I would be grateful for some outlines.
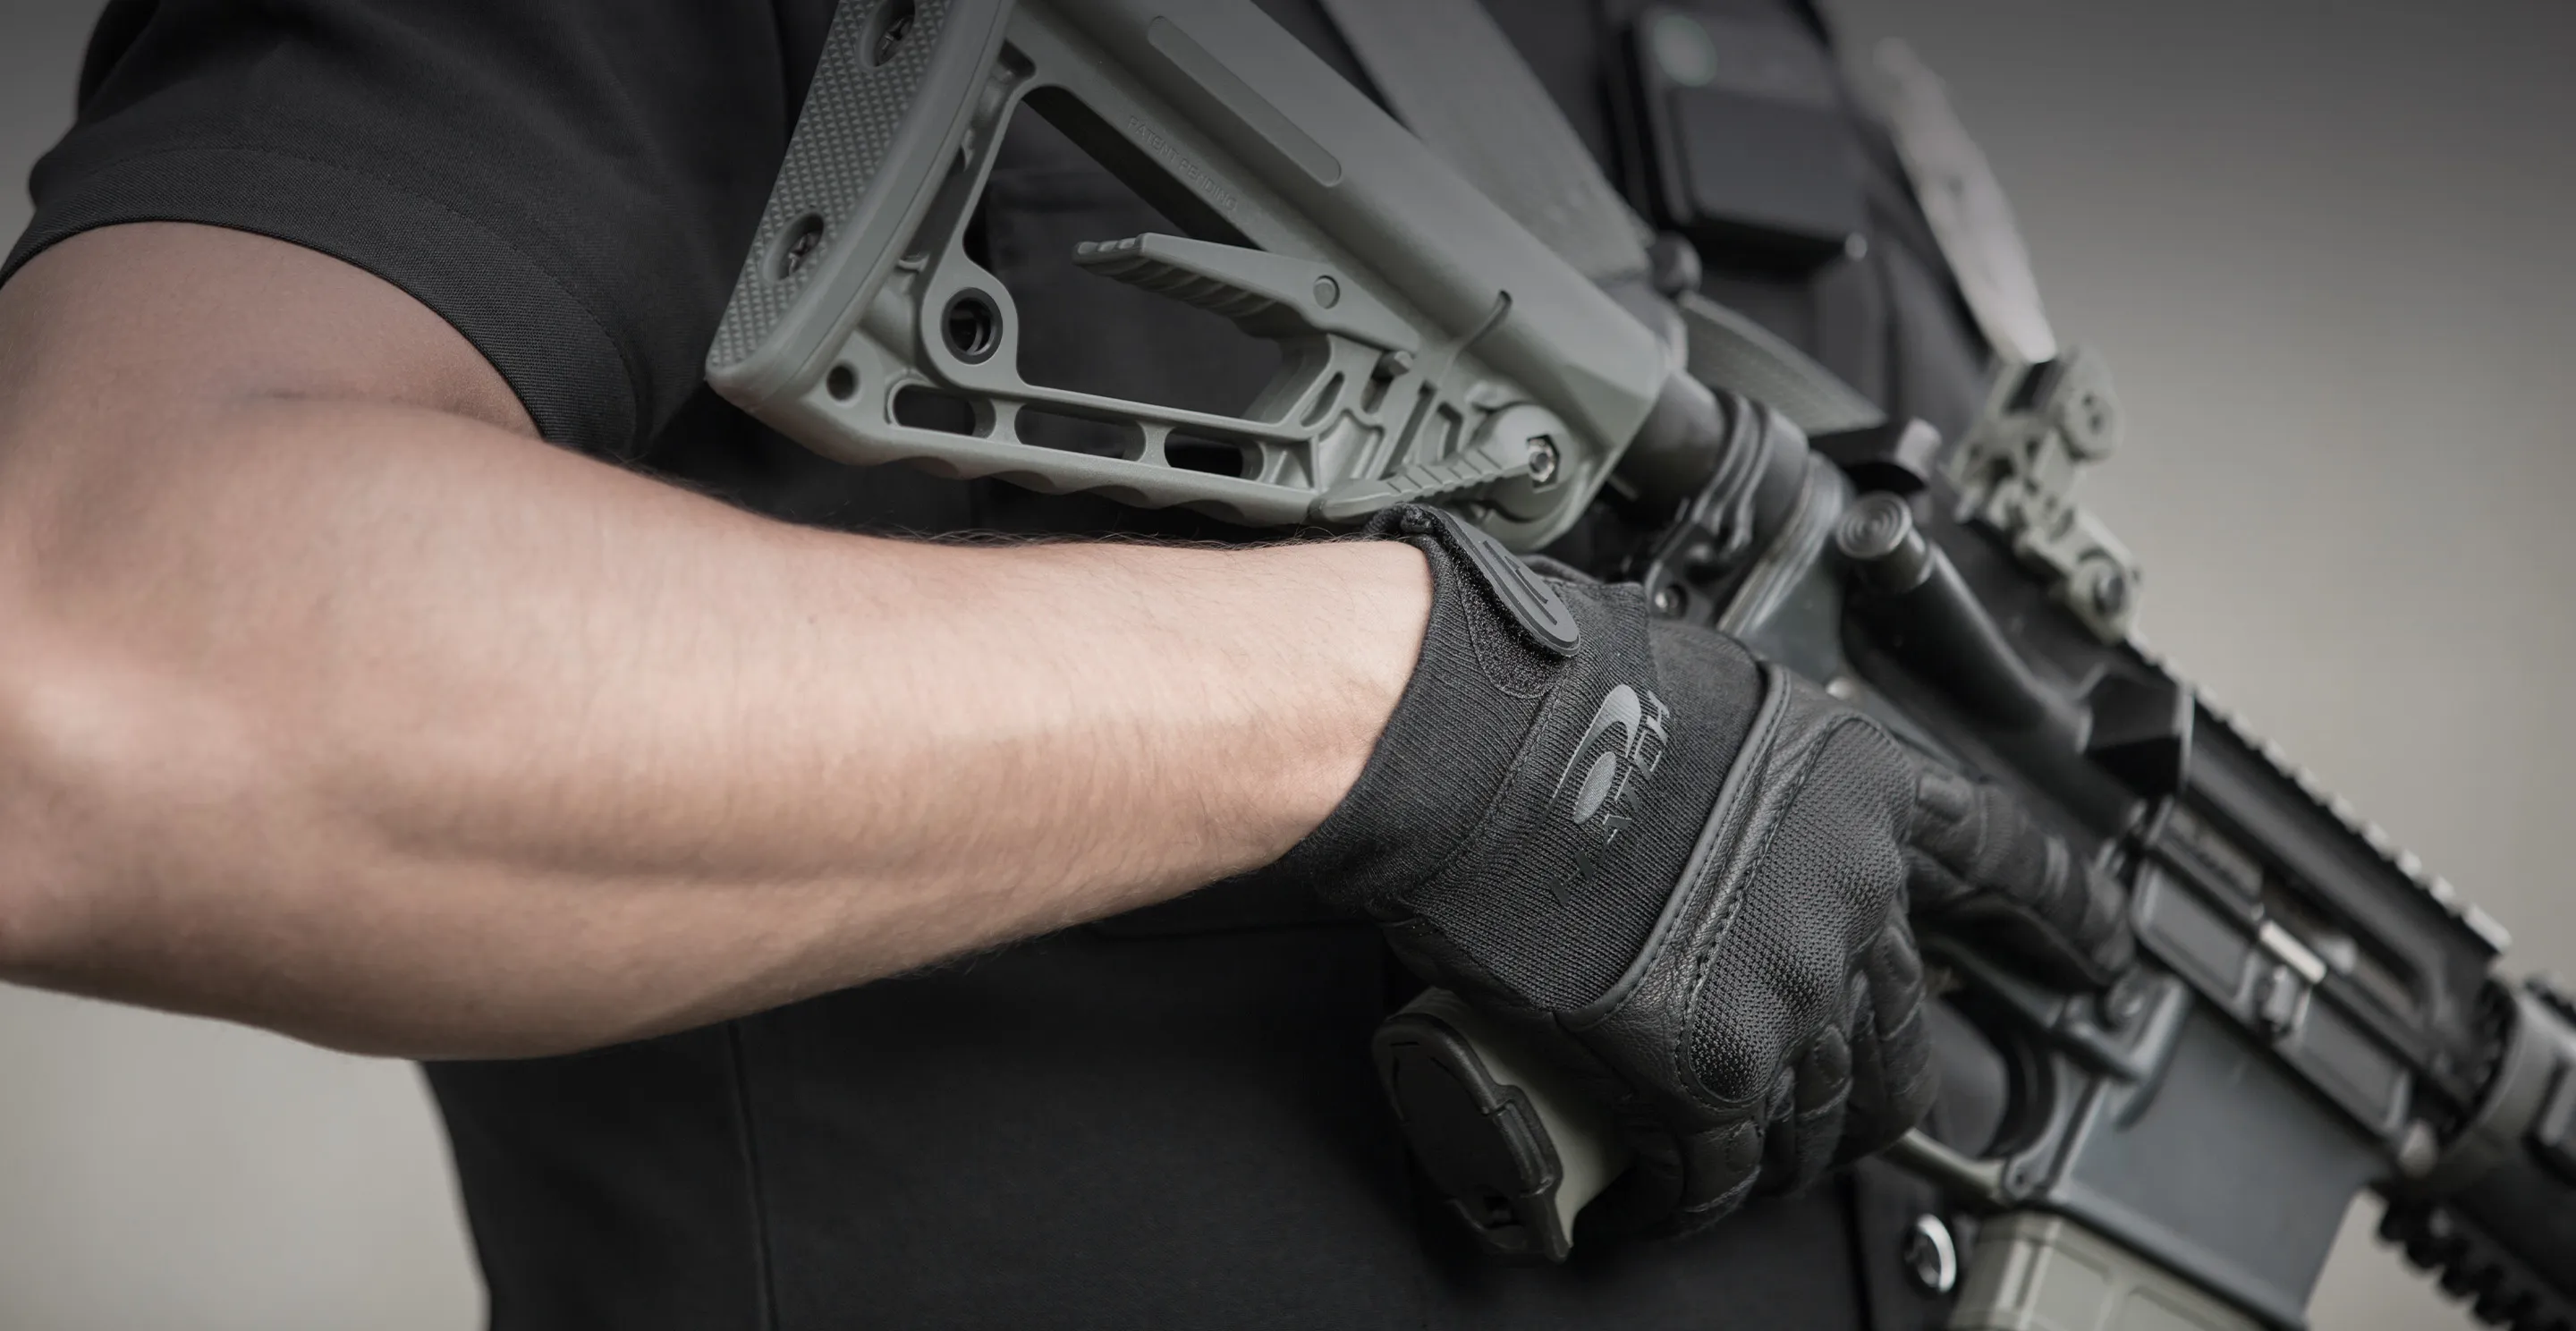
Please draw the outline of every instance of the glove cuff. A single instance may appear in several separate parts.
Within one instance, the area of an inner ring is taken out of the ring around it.
[[[1492,538],[1445,511],[1410,505],[1382,512],[1362,533],[1363,537],[1402,540],[1424,552],[1433,583],[1432,607],[1418,664],[1358,780],[1326,821],[1274,864],[1229,881],[1299,885],[1335,906],[1358,910],[1382,921],[1404,917],[1403,888],[1431,877],[1455,858],[1489,807],[1553,684],[1582,643],[1578,620],[1560,592],[1530,571]]]
[[[1430,625],[1415,674],[1353,791],[1317,831],[1259,877],[1284,877],[1390,925],[1390,937],[1414,968],[1495,1005],[1563,1012],[1588,1003],[1609,986],[1642,947],[1706,818],[1710,798],[1741,746],[1758,686],[1751,657],[1718,635],[1659,627],[1636,587],[1547,578],[1450,513],[1408,507],[1383,516],[1370,531],[1409,540],[1429,559],[1435,587]]]

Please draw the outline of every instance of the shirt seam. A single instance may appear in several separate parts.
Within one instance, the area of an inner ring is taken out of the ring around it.
[[[753,1261],[755,1274],[756,1326],[763,1331],[778,1331],[779,1321],[768,1207],[750,1095],[748,1061],[739,1020],[725,1024],[730,1089],[734,1103],[737,1142],[745,1171],[747,1201],[751,1211]]]
[[[63,199],[76,198],[108,176],[157,158],[232,154],[272,160],[367,181],[463,225],[528,266],[575,309],[616,358],[632,410],[629,440],[617,441],[620,452],[629,451],[649,433],[641,383],[629,351],[590,302],[537,257],[482,220],[443,199],[419,192],[395,179],[340,162],[261,145],[199,142],[133,152],[88,165],[51,200],[39,205],[26,235],[45,236],[47,213]],[[39,253],[81,231],[117,223],[97,220],[43,239],[36,249],[21,255],[3,281]],[[386,264],[334,255],[372,272]],[[230,225],[235,229],[266,233],[258,225]],[[406,293],[430,305],[428,298],[405,287]]]

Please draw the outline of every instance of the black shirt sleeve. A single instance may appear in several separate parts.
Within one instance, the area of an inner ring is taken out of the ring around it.
[[[263,233],[332,255],[394,282],[456,326],[507,378],[546,438],[610,456],[630,456],[689,396],[783,150],[831,8],[826,0],[112,0],[89,47],[76,126],[33,172],[34,221],[0,268],[0,280],[45,247],[88,228],[130,221],[181,220]]]

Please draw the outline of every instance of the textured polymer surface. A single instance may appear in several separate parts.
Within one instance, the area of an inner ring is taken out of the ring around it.
[[[710,370],[738,364],[759,346],[816,274],[826,266],[820,260],[837,242],[888,150],[926,74],[949,10],[949,0],[917,0],[908,32],[880,66],[868,67],[877,10],[904,0],[844,0],[831,27],[807,101],[709,355]],[[784,276],[771,265],[782,236],[809,214],[824,219],[818,245]]]

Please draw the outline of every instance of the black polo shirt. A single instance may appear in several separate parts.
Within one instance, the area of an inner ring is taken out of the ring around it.
[[[1326,1327],[1892,1328],[1937,1325],[1939,1308],[1904,1291],[1890,1259],[1917,1195],[1882,1177],[1748,1210],[1697,1239],[1586,1250],[1564,1269],[1505,1269],[1483,1263],[1417,1189],[1365,1058],[1369,1031],[1413,989],[1368,927],[1296,901],[1200,898],[697,1031],[560,1059],[432,1065],[428,1073],[448,1126],[497,1328]],[[699,368],[818,56],[829,0],[113,0],[87,52],[77,127],[34,173],[35,219],[7,266],[80,229],[133,220],[186,220],[260,232],[328,253],[393,281],[459,328],[506,377],[550,441],[704,488],[788,520],[876,530],[1146,531],[1245,540],[1213,520],[817,460],[734,412],[699,386]],[[1074,243],[1163,228],[1145,207],[1043,124],[1014,130],[974,240],[1022,309],[1026,377],[1190,404],[1249,400],[1271,365],[1258,349],[1064,262]],[[1974,399],[1979,356],[1883,142],[1863,132],[1870,254],[1792,277],[1711,252],[1709,290],[1808,347],[1890,407],[1956,428]],[[1624,18],[1576,0],[1488,0],[1595,151],[1617,169],[1607,65]],[[1311,0],[1266,0],[1280,21],[1353,78],[1357,68]],[[1706,9],[1824,39],[1811,13],[1787,0],[1700,0]]]

